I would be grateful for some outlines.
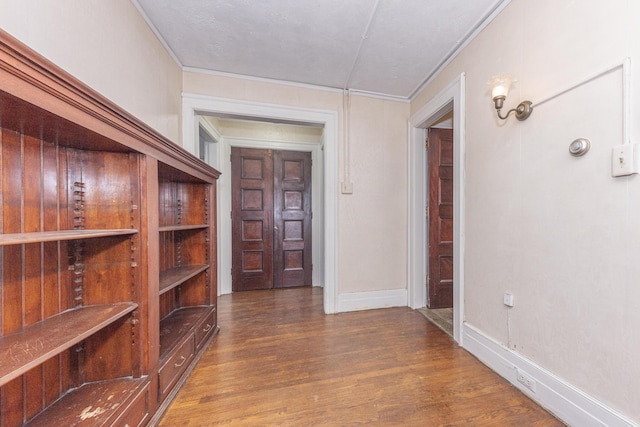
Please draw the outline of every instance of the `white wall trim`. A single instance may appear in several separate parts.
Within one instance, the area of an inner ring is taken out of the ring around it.
[[[323,156],[322,145],[318,143],[280,141],[265,139],[244,138],[232,137],[227,136],[222,138],[218,148],[219,165],[213,165],[222,173],[218,183],[219,187],[219,253],[220,280],[218,288],[220,294],[232,294],[232,284],[231,275],[232,261],[231,257],[232,243],[231,221],[229,213],[231,209],[231,166],[229,160],[232,147],[260,148],[278,150],[292,150],[312,153],[312,209],[314,213],[312,221],[312,236],[324,236],[323,215],[324,210],[323,191]],[[313,286],[324,286],[324,251],[323,238],[312,238],[312,258],[313,268],[312,282]]]
[[[493,370],[511,383],[525,394],[569,425],[585,427],[619,426],[638,427],[634,422],[597,400],[589,396],[560,378],[519,354],[498,343],[470,325],[465,322],[464,327],[464,348]],[[521,370],[536,381],[535,393],[523,386],[517,379],[517,370]]]
[[[204,130],[214,142],[218,142],[222,140],[222,137],[218,130],[212,125],[210,121],[205,119],[204,117],[200,117],[198,121],[200,128],[201,126]]]
[[[418,94],[439,75],[441,71],[451,63],[484,29],[488,25],[510,4],[511,0],[499,0],[494,6],[485,16],[481,18],[461,40],[450,52],[446,54],[444,58],[408,96],[409,100],[413,101]]]
[[[402,307],[406,306],[407,296],[407,289],[396,289],[394,290],[387,290],[363,292],[340,294],[338,298],[338,312],[345,312],[384,308],[397,307]]]
[[[426,154],[424,145],[425,135],[425,128],[439,119],[447,112],[453,109],[454,145],[454,219],[454,282],[453,286],[454,310],[454,340],[462,345],[463,336],[461,332],[464,319],[464,231],[465,219],[464,215],[465,153],[465,74],[463,73],[410,117],[409,121],[408,180],[409,184],[408,253],[408,305],[414,309],[426,306],[426,292],[425,279],[427,272],[427,239],[425,219],[425,207],[427,203],[426,186]]]
[[[338,265],[338,148],[338,112],[334,111],[227,99],[188,93],[182,93],[182,144],[184,148],[197,156],[197,124],[195,117],[198,113],[230,114],[240,117],[257,118],[319,124],[324,127],[323,141],[324,147],[324,244],[324,281],[323,300],[325,313],[335,313],[337,308],[337,297],[339,288]],[[218,274],[218,282],[221,283],[220,270]]]

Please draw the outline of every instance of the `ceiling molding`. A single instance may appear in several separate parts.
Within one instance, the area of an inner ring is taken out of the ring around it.
[[[478,35],[503,9],[507,7],[511,0],[503,0],[475,24],[472,28],[450,52],[445,57],[425,79],[412,91],[408,97],[411,102],[418,93],[419,93],[441,73],[447,65],[449,65],[462,50],[467,47],[469,43],[475,39]]]
[[[408,97],[392,95],[385,94],[373,92],[359,90],[349,89],[350,95],[356,95],[373,98],[381,99],[389,101],[399,102],[410,103],[410,99]]]
[[[156,37],[177,65],[182,69],[184,69],[183,65],[177,57],[176,55],[164,38],[150,19],[142,7],[137,0],[131,0],[132,3],[136,8],[142,17]]]

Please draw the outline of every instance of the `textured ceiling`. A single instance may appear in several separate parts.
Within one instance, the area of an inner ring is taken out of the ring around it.
[[[183,67],[187,67],[344,89],[354,90],[408,98],[470,37],[505,0],[179,0],[132,0]]]

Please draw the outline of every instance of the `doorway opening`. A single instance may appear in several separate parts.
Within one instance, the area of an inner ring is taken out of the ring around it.
[[[410,117],[409,176],[409,302],[410,308],[419,309],[427,306],[427,280],[429,265],[428,225],[425,214],[428,204],[427,177],[428,173],[426,143],[427,129],[445,121],[448,115],[452,115],[453,139],[453,170],[452,174],[453,188],[453,222],[451,231],[453,251],[453,261],[451,265],[453,298],[453,339],[463,345],[464,281],[464,198],[464,108],[465,76],[463,73]]]
[[[426,164],[426,196],[427,203],[425,211],[427,235],[426,243],[427,259],[426,295],[427,295],[426,307],[418,310],[424,315],[448,334],[453,337],[453,230],[454,223],[453,210],[453,178],[454,174],[453,153],[453,111],[451,110],[427,129],[426,150],[427,159]]]
[[[206,116],[247,121],[257,124],[277,126],[291,125],[308,134],[296,142],[270,137],[256,138],[248,135],[223,136],[209,149],[218,162],[208,162],[223,174],[218,184],[218,239],[219,243],[218,294],[232,293],[231,274],[231,188],[230,151],[232,146],[262,148],[311,152],[313,165],[312,172],[312,201],[313,211],[312,228],[313,286],[323,286],[323,301],[325,313],[335,313],[337,308],[337,212],[337,139],[337,112],[230,100],[198,95],[183,94],[183,147],[197,155],[199,148],[196,144],[200,118]],[[314,142],[306,137],[314,133],[319,137]]]
[[[307,268],[314,271],[307,284],[315,286],[324,286],[323,231],[323,212],[324,208],[323,191],[323,149],[324,127],[315,125],[292,123],[275,120],[265,121],[261,119],[238,116],[199,114],[199,123],[207,122],[209,129],[213,128],[218,136],[219,143],[208,151],[213,157],[209,163],[222,173],[218,183],[218,199],[219,227],[218,234],[220,250],[219,261],[219,294],[227,294],[238,290],[261,289],[260,281],[267,277],[263,274],[257,274],[262,268],[270,274],[272,257],[260,258],[257,247],[250,253],[247,268],[254,271],[244,275],[238,273],[237,250],[238,241],[237,228],[239,218],[233,218],[234,212],[239,211],[233,205],[235,192],[233,162],[238,161],[240,152],[292,153],[296,152],[308,154],[310,166],[310,205],[314,207],[314,216],[308,220],[308,235],[320,236],[312,240],[307,252],[311,254]],[[275,211],[272,201],[267,198],[264,214],[272,215]],[[252,276],[251,285],[243,286],[238,283],[239,279],[246,281]],[[250,156],[249,164],[255,165],[256,156]],[[274,172],[272,164],[270,169],[266,168],[259,173]],[[262,227],[263,237],[268,231]],[[260,214],[255,211],[248,214]],[[273,245],[267,245],[270,251]],[[256,192],[248,192],[256,196]],[[268,225],[268,220],[262,224]],[[254,245],[261,246],[256,241]],[[273,183],[269,186],[273,189]]]

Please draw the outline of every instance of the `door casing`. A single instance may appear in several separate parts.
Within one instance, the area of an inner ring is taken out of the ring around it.
[[[462,336],[464,305],[464,190],[465,103],[465,74],[462,73],[421,108],[412,115],[409,121],[408,180],[409,184],[408,231],[408,295],[409,299],[408,304],[411,308],[420,308],[426,306],[426,292],[425,279],[427,272],[426,252],[427,240],[425,215],[426,199],[426,151],[424,145],[426,129],[453,109],[454,123],[454,216],[454,281],[453,286],[454,310],[454,340],[463,346]]]
[[[338,111],[278,105],[247,101],[232,100],[197,94],[182,93],[182,146],[190,152],[198,156],[198,115],[206,114],[215,115],[228,115],[239,118],[264,119],[268,121],[279,120],[304,124],[320,125],[324,128],[322,144],[295,144],[297,151],[305,151],[304,145],[310,146],[315,171],[312,180],[314,186],[312,190],[314,211],[313,228],[314,284],[318,273],[322,279],[324,312],[328,314],[337,312],[338,304],[339,283],[338,266],[339,252],[337,235],[338,221]],[[219,233],[225,229],[230,230],[230,225],[225,227],[223,221],[229,221],[229,210],[223,210],[221,197],[229,190],[219,181],[218,192],[219,244],[218,275],[219,293],[231,293],[231,259],[222,258],[224,253],[231,254],[231,241],[230,234],[227,239]],[[292,144],[274,143],[274,148],[285,149]],[[218,156],[221,163],[224,158],[228,159],[230,153],[224,152]],[[223,150],[227,143],[219,145],[218,149]],[[321,197],[318,202],[314,197]],[[315,228],[321,227],[320,232]]]

